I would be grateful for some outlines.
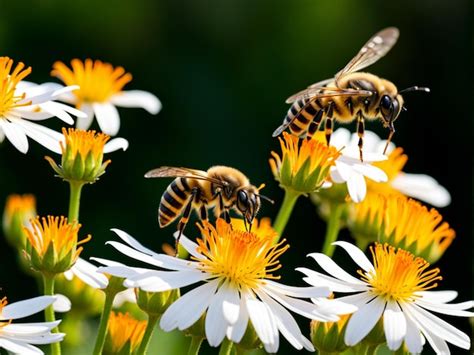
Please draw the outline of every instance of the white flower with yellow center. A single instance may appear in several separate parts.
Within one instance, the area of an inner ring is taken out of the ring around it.
[[[118,133],[120,125],[120,117],[115,106],[128,107],[140,107],[152,114],[157,114],[161,108],[161,103],[156,96],[148,92],[139,90],[123,91],[123,87],[132,80],[132,75],[128,73],[121,67],[114,67],[110,64],[97,60],[86,59],[83,63],[80,59],[73,59],[71,62],[72,70],[63,63],[58,61],[53,66],[52,75],[57,77],[68,85],[78,85],[79,89],[61,96],[60,99],[68,103],[74,104],[79,109],[85,112],[88,116],[77,119],[77,127],[84,130],[89,128],[95,116],[102,132],[112,136]]]
[[[195,243],[184,236],[180,237],[180,244],[191,254],[191,260],[184,260],[164,254],[158,254],[144,247],[123,231],[114,230],[127,245],[116,242],[107,242],[124,254],[168,271],[160,270],[111,266],[102,268],[103,272],[126,278],[124,285],[128,287],[137,287],[150,292],[162,292],[192,285],[199,282],[203,283],[182,296],[169,307],[161,317],[160,325],[163,330],[170,331],[177,328],[183,330],[197,322],[206,310],[205,329],[207,340],[211,346],[218,346],[225,337],[235,343],[240,343],[250,321],[267,352],[273,353],[277,351],[279,346],[279,331],[296,348],[314,351],[313,345],[301,332],[295,320],[287,309],[308,318],[323,321],[334,321],[339,319],[336,314],[352,313],[356,308],[340,302],[326,299],[330,292],[327,287],[297,287],[287,286],[275,281],[278,277],[271,274],[281,267],[277,258],[289,248],[283,241],[273,245],[274,233],[262,235],[232,229],[224,220],[218,219],[215,228],[207,222],[201,227],[202,237]],[[303,299],[313,298],[321,301],[322,305],[316,305]]]
[[[28,355],[31,354],[43,354],[42,350],[30,344],[38,345],[47,344],[58,342],[64,338],[65,334],[61,333],[51,333],[51,330],[59,325],[60,321],[50,322],[22,323],[13,323],[13,320],[26,317],[42,311],[56,300],[56,297],[50,296],[40,296],[7,305],[6,297],[0,299],[0,347],[11,353]]]
[[[0,57],[0,143],[6,137],[21,153],[27,153],[29,146],[27,136],[53,151],[57,150],[57,142],[61,138],[61,134],[48,128],[32,122],[43,120],[56,116],[68,124],[72,124],[73,120],[70,114],[79,117],[87,117],[84,113],[66,105],[52,101],[63,95],[77,88],[77,86],[64,86],[56,84],[45,84],[39,85],[23,81],[31,72],[31,67],[25,68],[24,64],[20,62],[13,68],[13,60],[7,57]]]
[[[304,268],[297,269],[307,275],[305,281],[313,285],[327,284],[334,292],[347,292],[356,294],[339,298],[337,300],[355,305],[359,309],[350,317],[345,334],[345,343],[349,346],[357,345],[372,329],[383,316],[383,325],[388,348],[393,351],[398,350],[404,341],[410,353],[421,353],[426,338],[437,354],[449,354],[448,342],[464,349],[470,349],[470,340],[468,336],[430,312],[434,312],[453,316],[472,317],[474,313],[465,310],[473,307],[474,301],[452,304],[446,303],[457,297],[456,291],[428,291],[438,286],[437,281],[442,279],[437,268],[429,270],[429,263],[404,250],[387,245],[377,244],[371,248],[373,263],[371,263],[361,250],[346,241],[333,243],[343,248],[362,270],[358,271],[360,279],[354,277],[347,273],[326,255],[318,253],[309,254],[332,277]]]

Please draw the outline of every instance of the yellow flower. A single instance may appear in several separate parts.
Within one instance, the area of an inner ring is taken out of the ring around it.
[[[134,319],[129,313],[120,313],[111,312],[108,325],[108,331],[104,350],[104,354],[133,354],[141,342],[146,329],[147,321]]]
[[[271,169],[275,178],[284,189],[291,189],[302,194],[310,193],[319,189],[328,177],[330,167],[333,166],[340,153],[333,147],[321,142],[316,139],[305,139],[301,140],[294,136],[284,132],[283,139],[279,137],[282,154],[281,158],[277,153],[272,152],[272,157],[269,161]]]
[[[150,93],[141,90],[123,91],[123,87],[132,80],[132,75],[128,73],[121,67],[114,67],[110,64],[97,60],[86,59],[83,63],[80,59],[73,59],[71,62],[72,70],[60,61],[54,63],[51,75],[56,76],[68,85],[78,85],[79,89],[75,90],[72,94],[64,95],[59,98],[64,101],[75,104],[80,109],[87,113],[87,117],[78,119],[77,123],[77,127],[84,129],[89,128],[95,115],[102,131],[107,134],[115,136],[118,132],[120,124],[120,120],[116,106],[131,107],[141,107],[153,114],[158,113],[161,107],[161,104],[157,97]]]
[[[0,117],[1,117],[8,113],[13,109],[20,107],[32,105],[30,101],[24,101],[26,96],[24,93],[20,94],[15,92],[18,84],[31,73],[31,66],[25,69],[25,65],[21,62],[18,63],[13,71],[11,71],[13,66],[13,60],[7,57],[0,57]]]
[[[29,194],[21,195],[12,194],[8,196],[3,216],[3,229],[6,237],[12,246],[18,249],[23,249],[25,246],[26,236],[23,227],[28,224],[30,219],[36,217],[36,201],[34,196]]]
[[[37,217],[31,220],[31,228],[25,228],[27,235],[27,250],[32,266],[35,270],[52,274],[58,274],[66,271],[75,263],[83,248],[77,246],[90,240],[92,236],[88,235],[83,241],[78,241],[78,232],[81,226],[79,223],[68,223],[68,219],[62,216],[58,217],[49,216],[44,218]]]
[[[376,182],[366,178],[367,188],[369,192],[377,193],[386,195],[395,194],[401,195],[403,194],[396,189],[392,186],[393,180],[401,173],[408,159],[407,155],[403,153],[403,148],[397,147],[388,155],[388,159],[384,161],[374,162],[373,165],[383,170],[386,174],[389,179],[385,182]]]
[[[260,220],[256,219],[253,221],[251,232],[256,235],[260,238],[265,238],[272,235],[275,239],[278,235],[277,232],[273,229],[270,218],[261,218]],[[232,218],[231,221],[232,228],[236,230],[244,231],[246,230],[244,220],[239,218]]]
[[[104,148],[106,143],[110,137],[106,134],[69,128],[68,131],[63,127],[63,134],[65,139],[65,143],[61,142],[62,157],[61,166],[57,165],[51,157],[45,157],[57,174],[65,180],[86,183],[94,183],[101,175],[105,173],[105,169],[111,160],[103,162]]]

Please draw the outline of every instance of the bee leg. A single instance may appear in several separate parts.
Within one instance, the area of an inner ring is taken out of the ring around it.
[[[178,254],[179,241],[187,223],[188,223],[190,214],[192,209],[192,206],[193,202],[199,194],[199,189],[195,187],[191,191],[191,195],[186,205],[182,216],[178,224],[178,235],[176,239],[175,246],[177,256]]]
[[[208,214],[206,206],[207,205],[203,202],[200,207],[200,218],[201,220],[206,221],[208,220]]]
[[[330,143],[331,136],[333,131],[333,118],[334,106],[334,102],[330,102],[326,110],[325,130],[326,142],[328,146]]]
[[[231,221],[230,216],[228,211],[224,205],[224,203],[222,195],[222,190],[220,189],[219,188],[216,192],[216,194],[218,198],[219,208],[220,218],[224,218],[226,222],[226,223],[231,224]]]
[[[360,154],[360,159],[362,163],[363,161],[363,138],[365,130],[365,125],[363,116],[360,114],[359,113],[357,120],[357,133],[359,138],[358,143],[359,150]]]

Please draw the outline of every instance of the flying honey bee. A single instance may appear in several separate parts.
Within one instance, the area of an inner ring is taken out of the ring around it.
[[[429,88],[415,86],[399,91],[393,83],[372,74],[358,71],[376,62],[390,50],[396,42],[399,36],[399,30],[394,27],[389,27],[377,33],[368,41],[348,64],[332,78],[318,82],[288,98],[285,103],[293,103],[281,125],[274,131],[273,136],[278,136],[288,127],[293,134],[302,138],[311,136],[318,131],[323,120],[325,120],[325,131],[327,144],[329,144],[333,128],[333,119],[342,123],[347,123],[357,120],[358,145],[360,153],[360,160],[363,161],[363,153],[364,119],[371,120],[380,119],[384,127],[389,128],[389,134],[384,154],[395,131],[393,124],[402,110],[406,110],[401,93],[412,91],[420,91],[429,92]]]
[[[192,208],[196,211],[201,220],[208,220],[208,208],[214,208],[215,215],[223,217],[230,224],[229,210],[233,209],[243,216],[246,227],[250,231],[254,219],[260,208],[261,198],[274,202],[265,196],[259,194],[259,190],[265,185],[258,188],[251,184],[246,176],[238,170],[230,167],[222,166],[214,166],[205,171],[179,167],[172,167],[164,166],[150,171],[145,174],[145,178],[175,177],[174,181],[168,186],[161,199],[158,214],[160,228],[168,225],[181,215],[178,225],[178,233],[177,244],[189,219]]]

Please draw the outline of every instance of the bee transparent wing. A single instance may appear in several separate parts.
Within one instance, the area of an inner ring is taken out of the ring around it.
[[[352,60],[340,71],[335,75],[336,83],[343,76],[349,73],[358,71],[369,66],[377,61],[387,53],[395,44],[399,36],[399,30],[393,26],[388,28],[384,29],[377,33],[366,43]]]
[[[311,86],[289,97],[286,101],[286,103],[292,103],[300,99],[314,99],[331,97],[344,96],[368,96],[373,95],[371,91],[364,90],[350,89],[342,89],[335,87],[315,87]]]
[[[209,181],[221,185],[227,185],[226,181],[223,181],[209,177],[205,171],[181,167],[174,167],[164,166],[149,171],[145,174],[145,178],[177,177],[183,177]]]
[[[317,90],[325,87],[335,79],[333,78],[329,78],[331,79],[326,79],[315,83],[309,86],[305,89],[289,97],[285,102],[287,103],[291,103],[297,100],[298,99],[294,99],[297,97],[301,94],[309,90]]]

